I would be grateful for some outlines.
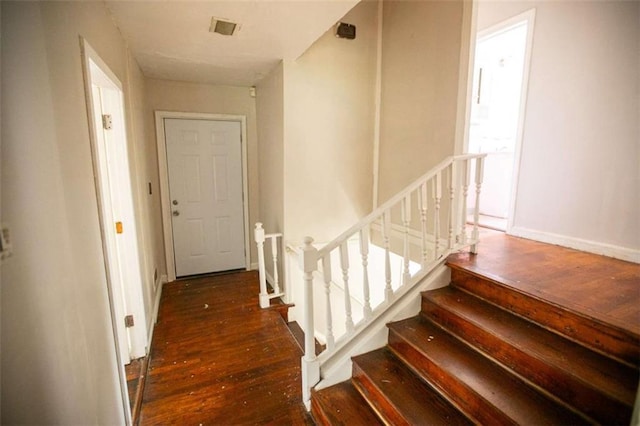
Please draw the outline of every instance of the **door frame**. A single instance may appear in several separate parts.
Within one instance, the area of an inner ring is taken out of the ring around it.
[[[164,111],[157,110],[155,113],[156,135],[160,184],[160,195],[167,270],[168,281],[176,281],[176,274],[170,194],[169,189],[169,179],[167,153],[165,134],[165,119],[180,119],[239,122],[241,126],[242,181],[243,195],[243,211],[245,262],[245,269],[250,271],[250,258],[248,188],[247,134],[246,123],[246,115],[237,115]]]
[[[125,99],[123,84],[84,38],[80,36],[81,59],[83,71],[90,146],[96,195],[97,211],[101,237],[110,314],[114,339],[114,348],[121,394],[126,424],[131,424],[132,420],[126,374],[124,366],[132,359],[147,355],[147,323],[144,310],[142,265],[143,253],[138,245],[138,227],[135,221],[135,208],[136,196],[132,186],[131,165],[129,157]],[[112,273],[115,261],[124,263],[115,245],[107,235],[114,232],[114,227],[106,223],[113,210],[110,198],[103,196],[109,185],[101,170],[107,168],[106,159],[100,152],[101,137],[99,133],[96,114],[103,112],[97,111],[93,91],[93,85],[118,90],[119,107],[113,118],[122,122],[122,134],[118,140],[124,144],[124,151],[127,158],[127,168],[120,172],[126,174],[130,183],[128,188],[121,188],[131,195],[131,209],[125,208],[125,216],[132,222],[127,224],[127,229],[125,245],[136,255],[139,268],[136,273],[135,268],[124,268],[124,281],[132,285],[127,285]],[[135,326],[128,329],[124,327],[124,318],[125,314],[133,314],[136,319]],[[92,66],[97,67],[97,72],[92,71]]]
[[[469,76],[466,101],[466,123],[464,135],[463,152],[468,152],[469,146],[469,135],[472,95],[472,88],[474,79],[475,59],[475,51],[478,42],[506,31],[523,21],[527,21],[527,30],[524,59],[518,122],[516,133],[514,156],[507,222],[505,233],[510,234],[514,224],[517,200],[517,193],[519,177],[519,171],[521,163],[524,128],[532,53],[535,22],[536,9],[532,8],[477,32],[477,22],[473,21],[472,30],[476,32],[472,36],[470,50],[470,55],[468,76]],[[477,15],[478,2],[474,0],[474,11]]]

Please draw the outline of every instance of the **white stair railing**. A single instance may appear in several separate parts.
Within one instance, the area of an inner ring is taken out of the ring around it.
[[[320,248],[315,248],[312,237],[306,237],[299,253],[299,264],[303,274],[304,289],[302,326],[305,332],[305,351],[302,361],[303,402],[309,407],[311,389],[321,380],[321,369],[333,356],[348,351],[350,343],[374,321],[389,309],[398,299],[443,262],[449,254],[467,247],[475,254],[479,237],[478,224],[479,199],[482,183],[484,154],[467,154],[448,158],[371,213],[338,237]],[[468,235],[466,199],[470,182],[470,170],[473,162],[475,167],[475,200],[472,233]],[[376,252],[384,272],[372,274],[372,257]],[[322,316],[323,331],[315,329],[314,308]],[[316,356],[315,338],[326,344],[325,350]],[[363,309],[352,310],[352,300],[358,300]],[[314,301],[314,294],[324,294],[323,300]],[[314,285],[323,285],[321,293],[314,292]],[[355,243],[356,249],[349,251],[350,243]],[[322,277],[316,284],[314,276]],[[359,298],[354,295],[357,290]]]
[[[266,308],[270,306],[270,300],[277,297],[283,297],[284,293],[280,287],[278,267],[279,258],[278,254],[279,241],[282,237],[282,233],[276,233],[266,234],[262,224],[258,222],[255,226],[254,236],[257,247],[258,256],[259,278],[260,287],[259,302],[261,308]],[[272,275],[268,274],[265,262],[265,251],[264,246],[267,240],[270,242],[272,267]],[[268,280],[273,290],[271,293],[268,291],[267,282]]]

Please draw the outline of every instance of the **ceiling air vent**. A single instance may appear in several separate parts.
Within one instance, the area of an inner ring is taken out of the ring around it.
[[[239,30],[239,24],[235,23],[229,21],[214,17],[212,17],[209,31],[215,33],[227,36],[231,36]]]

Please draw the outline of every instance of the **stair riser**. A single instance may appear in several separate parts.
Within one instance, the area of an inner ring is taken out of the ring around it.
[[[505,416],[503,412],[487,402],[457,379],[454,374],[441,367],[426,357],[394,332],[390,329],[388,345],[408,366],[426,382],[430,383],[439,390],[451,401],[460,408],[462,412],[480,424],[504,425],[515,424],[512,420]]]
[[[619,329],[607,326],[590,318],[586,318],[517,291],[507,286],[501,284],[452,267],[452,285],[465,290],[492,303],[528,319],[584,345],[594,349],[605,355],[613,357],[632,365],[639,366],[640,343],[633,337]]]
[[[458,316],[429,299],[429,293],[423,295],[422,308],[423,315],[427,316],[430,320],[438,324],[468,343],[519,374],[569,405],[580,408],[588,416],[605,423],[623,424],[630,418],[632,408],[593,388],[590,384],[578,379],[567,372],[550,365],[530,354],[517,348],[470,322]],[[581,362],[576,359],[569,362]]]
[[[323,409],[315,398],[311,397],[311,413],[313,418],[316,425],[331,426],[331,424],[328,419]]]
[[[373,382],[369,378],[363,370],[354,361],[353,366],[352,381],[355,386],[374,409],[383,419],[388,424],[403,426],[412,426],[401,414],[385,397]]]
[[[312,391],[311,398],[311,412],[317,425],[334,426],[375,426],[383,424],[350,381],[341,383],[316,391]]]

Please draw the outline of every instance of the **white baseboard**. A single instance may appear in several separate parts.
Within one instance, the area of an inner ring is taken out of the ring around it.
[[[151,345],[155,325],[157,322],[157,320],[163,285],[169,281],[167,275],[162,275],[159,280],[156,293],[153,310],[153,313],[150,319],[150,323],[148,324],[148,328],[149,332],[147,346],[147,354],[148,356]]]
[[[250,264],[250,270],[258,270],[259,268],[258,263],[256,262]]]
[[[511,235],[556,245],[605,256],[640,264],[640,250],[587,240],[551,233],[513,226],[507,233]]]

